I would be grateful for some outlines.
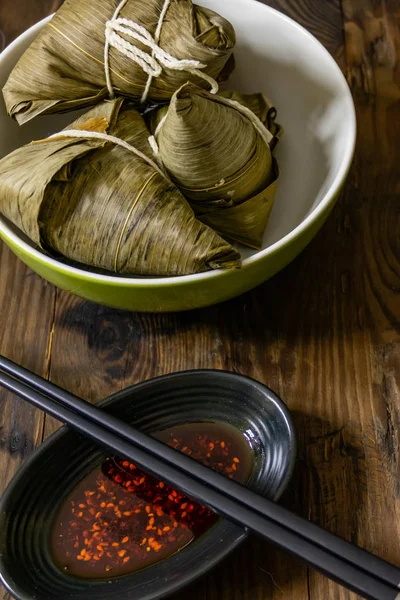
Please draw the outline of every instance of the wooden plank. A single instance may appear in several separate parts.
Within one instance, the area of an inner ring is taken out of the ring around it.
[[[342,9],[340,0],[260,0],[263,2],[285,14],[299,23],[314,35],[328,50],[334,57],[341,67],[345,68],[344,35]]]
[[[55,302],[55,290],[21,263],[4,245],[0,243],[0,327],[2,334],[0,340],[0,353],[22,364],[43,376],[47,376],[50,354],[50,334]],[[42,440],[44,417],[42,413],[0,389],[0,494],[23,461]]]
[[[321,306],[312,318],[315,323],[325,313],[325,331],[310,330],[320,367],[314,376],[314,423],[310,424],[307,452],[313,491],[311,496],[310,517],[337,533],[395,563],[400,564],[398,548],[400,533],[399,436],[400,417],[399,290],[399,239],[396,223],[398,216],[398,189],[400,160],[399,135],[400,121],[399,106],[400,94],[398,74],[400,5],[395,1],[343,0],[345,22],[347,74],[356,102],[359,132],[356,158],[346,192],[325,232],[328,236],[327,243],[332,245],[330,267],[327,260],[326,280],[330,283],[330,297],[323,297]],[[310,577],[310,593],[312,598],[328,597],[333,599],[348,600],[357,597],[312,573]]]
[[[42,0],[38,1],[20,0],[2,0],[0,4],[0,51],[8,44],[15,39],[18,35],[41,19],[57,10],[64,0]]]
[[[44,376],[48,374],[51,345],[51,335],[55,304],[55,288],[37,276],[13,255],[0,240],[0,353]],[[41,443],[43,437],[44,415],[10,394],[0,390],[0,496],[16,472],[35,447]],[[44,0],[40,3],[28,3],[24,0],[2,0],[0,4],[0,51],[25,29],[56,8],[56,2]],[[9,595],[0,585],[0,599],[11,600]]]
[[[51,370],[51,379],[94,402],[118,389],[149,377],[177,370],[203,367],[232,369],[255,377],[286,395],[294,411],[300,442],[299,460],[295,478],[285,496],[284,503],[305,516],[309,514],[307,495],[310,488],[306,455],[305,432],[309,422],[304,414],[305,400],[293,385],[287,386],[288,371],[280,368],[280,362],[299,350],[285,338],[284,329],[280,331],[276,328],[275,319],[281,303],[285,304],[286,290],[280,291],[274,281],[243,297],[222,306],[182,315],[132,315],[83,302],[61,292],[57,306]],[[298,561],[258,541],[250,540],[223,564],[176,598],[182,600],[189,596],[196,600],[267,599],[307,600],[309,596],[307,569]],[[326,11],[317,10],[318,19],[325,21],[323,40],[340,61],[343,56],[343,31],[340,7],[336,2]],[[46,419],[46,435],[53,431],[58,425],[52,420]],[[303,290],[301,268],[296,283]],[[308,10],[307,27],[313,22],[312,13]],[[300,390],[305,383],[300,377],[296,384]],[[280,2],[281,7],[288,11],[287,3]],[[294,367],[288,363],[289,373]],[[294,17],[302,17],[298,11]]]
[[[174,315],[139,315],[110,309],[79,300],[66,293],[60,293],[56,312],[50,377],[53,381],[94,402],[126,386],[150,377],[174,371],[195,368],[218,368],[243,372],[279,389],[277,367],[271,350],[265,351],[275,341],[275,331],[266,325],[258,329],[257,323],[263,322],[266,317],[263,306],[269,290],[262,289],[256,292],[218,307]],[[190,595],[194,600],[214,600],[282,598],[282,592],[288,600],[304,600],[308,598],[306,568],[297,561],[253,539],[237,551],[234,556],[175,599],[182,600]],[[301,507],[296,485],[294,481],[290,491],[286,496],[286,504],[299,511]],[[54,420],[46,419],[46,436],[58,427]]]
[[[1,332],[0,343],[0,353],[46,377],[48,369],[50,352],[50,335],[55,302],[55,290],[27,268],[2,244],[0,244],[0,328]],[[44,421],[44,414],[0,388],[0,496],[10,480],[28,456],[42,441]],[[0,599],[9,600],[9,596],[0,585]]]
[[[373,2],[369,0],[342,0],[346,25],[346,55],[343,50],[342,12],[338,0],[275,0],[270,2],[306,26],[325,44],[348,73],[356,97],[359,123],[359,142],[355,164],[343,198],[321,234],[295,262],[273,280],[248,295],[215,308],[178,315],[135,315],[88,304],[61,292],[57,304],[50,378],[93,401],[129,384],[162,373],[193,367],[227,368],[249,374],[269,384],[284,397],[294,414],[299,438],[299,458],[294,481],[284,498],[285,505],[391,560],[397,561],[399,510],[399,425],[398,288],[399,261],[396,228],[399,159],[398,74],[399,38],[395,28],[400,18],[396,0]],[[266,545],[251,540],[222,565],[179,596],[179,600],[257,600],[356,599],[352,595],[311,571],[308,577],[303,565]],[[11,0],[1,0],[0,29],[5,4]],[[48,420],[45,433],[50,433],[56,425]],[[9,336],[4,352],[12,343]],[[33,346],[28,357],[35,358]]]

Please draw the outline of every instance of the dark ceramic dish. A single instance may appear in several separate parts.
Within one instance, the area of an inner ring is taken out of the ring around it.
[[[180,552],[157,564],[132,574],[109,580],[82,580],[63,573],[53,564],[49,546],[50,529],[56,512],[65,497],[83,477],[101,462],[105,455],[103,450],[65,426],[45,442],[15,476],[0,502],[0,571],[1,581],[14,597],[20,600],[48,600],[57,598],[105,600],[119,599],[152,600],[165,597],[204,573],[222,559],[247,536],[242,529],[222,519],[208,531]],[[283,492],[291,476],[295,457],[295,438],[291,418],[285,405],[272,391],[254,380],[232,373],[220,371],[197,370],[168,375],[144,382],[115,394],[101,403],[103,408],[149,433],[189,422],[220,421],[232,424],[245,434],[251,443],[254,455],[254,465],[249,485],[254,490],[276,500]]]

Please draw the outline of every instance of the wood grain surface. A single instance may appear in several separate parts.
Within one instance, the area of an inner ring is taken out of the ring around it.
[[[4,246],[0,246],[0,352],[93,402],[130,384],[158,375],[178,370],[204,367],[229,369],[255,377],[277,391],[292,409],[300,445],[295,475],[283,501],[286,506],[400,566],[400,241],[400,4],[398,0],[272,0],[267,3],[295,19],[313,33],[335,57],[347,77],[356,101],[359,134],[355,161],[343,195],[324,228],[303,254],[280,274],[251,293],[216,307],[174,315],[146,315],[117,311],[86,302],[55,289],[27,269]],[[220,566],[171,600],[356,600],[356,596],[309,569],[299,561],[258,540],[250,540]],[[2,489],[40,440],[59,425],[0,390],[0,485]],[[0,0],[0,48],[26,28],[58,7],[60,0]],[[10,597],[0,591],[2,600]]]

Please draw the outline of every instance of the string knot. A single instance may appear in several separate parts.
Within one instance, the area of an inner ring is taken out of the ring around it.
[[[109,64],[109,48],[113,47],[125,56],[139,65],[148,76],[147,82],[141,99],[142,103],[146,101],[153,77],[157,78],[161,75],[163,68],[179,71],[186,71],[207,81],[211,88],[211,93],[217,93],[219,88],[215,80],[202,71],[206,65],[197,60],[187,59],[178,59],[167,52],[158,45],[163,22],[171,0],[165,0],[154,36],[144,27],[133,21],[119,16],[120,11],[128,0],[122,0],[111,20],[107,21],[105,28],[105,63],[106,79],[110,97],[114,98],[114,92],[111,82]],[[126,38],[142,44],[148,51],[142,50]]]
[[[155,42],[151,35],[146,29],[139,25],[121,18],[111,21],[106,22],[106,39],[109,45],[115,48],[123,54],[141,66],[144,72],[153,77],[159,77],[162,71],[162,67],[153,56],[137,47],[122,37],[119,33],[123,33],[139,42],[147,47],[152,48]],[[125,26],[123,22],[127,22],[130,26]]]
[[[153,77],[159,77],[162,72],[162,67],[177,70],[200,69],[206,66],[196,60],[182,59],[177,59],[162,49],[157,43],[153,36],[142,26],[132,21],[121,17],[116,19],[111,20],[106,23],[106,39],[110,45],[135,62],[140,65],[145,72]],[[142,50],[128,41],[120,35],[121,33],[134,40],[142,44],[151,50],[152,54]]]

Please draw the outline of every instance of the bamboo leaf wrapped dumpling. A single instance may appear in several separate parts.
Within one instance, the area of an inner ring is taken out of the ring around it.
[[[272,153],[282,129],[273,123],[276,115],[267,110],[275,130],[274,136],[248,107],[254,104],[254,97],[237,96],[240,102],[213,95],[188,82],[173,95],[169,108],[160,108],[150,120],[151,127],[154,132],[160,158],[175,184],[179,187],[201,220],[224,236],[257,249],[261,247],[263,235],[274,201],[278,176],[278,168]],[[256,103],[259,108],[262,104],[259,98]]]
[[[260,93],[248,94],[242,94],[236,91],[225,90],[219,92],[219,95],[227,99],[237,102],[251,110],[271,133],[274,136],[274,140],[269,143],[273,150],[283,134],[283,129],[281,125],[276,122],[277,111],[272,102],[267,98],[265,94]]]
[[[261,247],[263,235],[273,204],[277,187],[278,167],[271,154],[282,133],[282,129],[275,121],[276,111],[262,94],[242,95],[236,92],[221,92],[222,96],[226,95],[240,105],[253,111],[265,125],[269,125],[274,133],[267,131],[252,119],[248,119],[248,111],[243,115],[236,104],[208,94],[191,85],[186,85],[174,95],[169,109],[161,108],[151,116],[151,127],[154,132],[163,120],[158,132],[159,153],[172,178],[188,199],[200,219],[222,235],[257,249]]]
[[[177,189],[151,160],[152,153],[148,141],[149,132],[140,114],[134,109],[124,106],[120,99],[99,104],[57,135],[20,148],[0,161],[0,212],[18,227],[37,245],[56,257],[63,257],[85,265],[121,274],[154,275],[178,275],[195,273],[221,267],[240,267],[240,256],[232,247],[209,228],[196,219],[188,203]],[[118,143],[103,138],[106,130]]]
[[[189,80],[209,89],[223,70],[225,79],[233,67],[231,55],[235,42],[235,33],[231,24],[213,11],[193,4],[190,0],[80,0],[66,0],[50,22],[46,25],[16,65],[2,91],[8,112],[21,124],[40,114],[63,112],[92,105],[106,98],[120,95],[159,103],[168,102],[175,90]]]

